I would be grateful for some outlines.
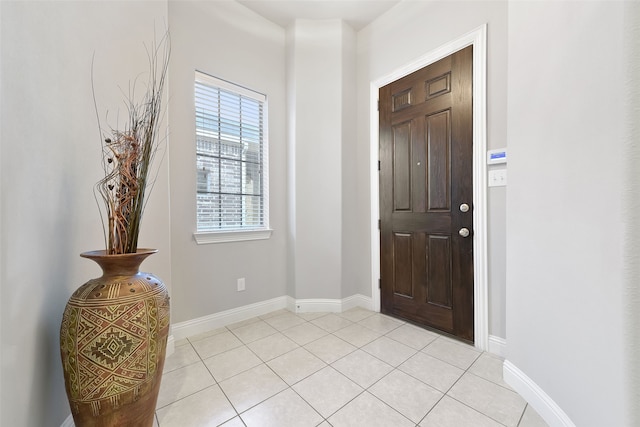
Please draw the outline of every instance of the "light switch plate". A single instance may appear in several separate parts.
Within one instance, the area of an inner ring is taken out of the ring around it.
[[[488,174],[488,187],[504,186],[508,185],[507,184],[507,169],[497,169],[495,170],[490,170]]]

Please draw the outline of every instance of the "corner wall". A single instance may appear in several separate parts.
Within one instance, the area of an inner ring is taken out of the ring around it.
[[[632,366],[623,334],[630,320],[625,298],[624,260],[638,253],[625,255],[623,243],[628,212],[622,211],[625,200],[639,195],[626,192],[629,180],[638,181],[638,176],[625,176],[625,159],[631,147],[625,105],[625,92],[629,89],[624,66],[630,55],[625,50],[625,2],[509,2],[509,81],[508,85],[509,195],[507,202],[507,361],[522,372],[548,395],[575,425],[587,427],[635,425],[630,418],[628,369]],[[534,404],[537,411],[551,422],[548,409]],[[528,398],[526,388],[514,383],[515,389]]]
[[[289,143],[290,171],[290,250],[292,263],[289,265],[291,296],[300,299],[337,299],[353,295],[354,284],[357,280],[357,270],[351,261],[358,245],[350,226],[354,210],[356,165],[355,88],[355,31],[341,20],[296,20],[287,30],[287,74],[289,95],[288,114],[290,125]]]
[[[358,170],[357,107],[357,33],[347,24],[342,22],[342,39],[341,66],[342,70],[341,89],[341,102],[342,106],[341,125],[342,155],[341,171],[342,179],[342,242],[341,246],[342,254],[341,298],[347,298],[360,293],[360,284],[367,283],[367,275],[366,264],[361,262],[361,254],[370,251],[365,241],[360,240],[357,231],[357,224],[363,219],[358,217],[358,178],[360,173],[367,172]]]
[[[293,268],[294,298],[340,298],[342,258],[341,242],[342,224],[342,175],[340,167],[342,163],[342,104],[341,100],[342,80],[341,60],[342,42],[342,23],[337,20],[296,20],[288,30],[291,44],[287,46],[291,66],[288,77],[295,81],[291,95],[293,103],[288,106],[288,114],[295,119],[295,131],[290,137],[290,155],[295,163],[295,174],[291,178],[296,183],[289,202],[295,210],[295,223],[291,223],[295,256],[295,263],[288,268]]]

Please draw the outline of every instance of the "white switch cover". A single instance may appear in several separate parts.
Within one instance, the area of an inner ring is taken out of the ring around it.
[[[504,186],[508,185],[507,184],[507,169],[497,169],[495,170],[490,170],[488,174],[488,187]]]

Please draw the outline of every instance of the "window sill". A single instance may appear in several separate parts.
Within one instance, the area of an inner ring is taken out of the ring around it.
[[[269,239],[273,230],[269,229],[263,229],[259,230],[241,230],[229,231],[207,232],[198,232],[194,233],[194,237],[198,245],[231,242],[258,240],[262,240]]]

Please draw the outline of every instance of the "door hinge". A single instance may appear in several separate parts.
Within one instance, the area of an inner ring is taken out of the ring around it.
[[[377,104],[377,111],[380,111],[380,102],[378,99]]]
[[[378,229],[381,230],[381,219],[379,219],[378,222]]]
[[[381,162],[379,159],[378,164],[378,171],[382,170],[381,169]]]
[[[381,279],[379,279],[379,289],[381,289]]]

